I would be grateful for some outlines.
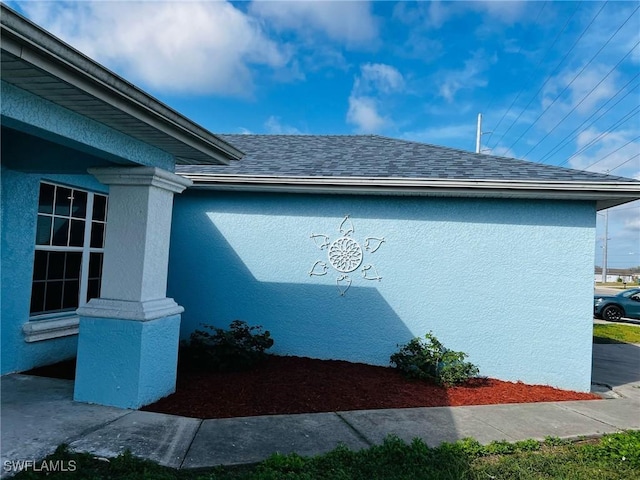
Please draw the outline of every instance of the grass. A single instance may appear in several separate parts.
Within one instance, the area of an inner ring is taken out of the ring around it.
[[[628,431],[604,436],[600,439],[573,443],[550,437],[543,442],[529,440],[513,443],[495,442],[485,446],[470,438],[454,443],[445,443],[436,448],[429,448],[419,438],[408,444],[393,436],[388,437],[383,444],[355,452],[341,446],[326,454],[310,458],[292,454],[287,455],[275,454],[259,464],[249,467],[178,471],[136,458],[127,452],[111,460],[99,459],[88,454],[71,453],[63,446],[43,462],[68,466],[73,462],[75,471],[63,473],[24,471],[13,477],[19,480],[44,478],[55,479],[103,479],[214,480],[353,480],[466,479],[470,480],[505,479],[523,480],[534,479],[599,480],[637,478],[640,471],[640,431]]]
[[[594,324],[593,337],[594,343],[640,343],[640,327],[627,325],[613,324]]]
[[[632,282],[630,282],[626,283],[626,287],[623,282],[608,282],[604,283],[600,282],[595,282],[595,286],[596,288],[600,287],[604,287],[621,289],[633,288],[639,286],[639,284]]]

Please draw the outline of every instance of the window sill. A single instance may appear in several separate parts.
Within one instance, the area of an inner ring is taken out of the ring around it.
[[[26,322],[22,329],[25,337],[25,341],[29,343],[41,341],[73,335],[77,335],[79,330],[79,318],[76,314],[71,316],[61,317]]]

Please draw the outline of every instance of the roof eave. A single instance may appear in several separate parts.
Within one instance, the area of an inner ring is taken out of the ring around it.
[[[197,163],[203,163],[201,153],[211,158],[210,164],[228,164],[243,157],[243,152],[227,142],[203,128],[76,50],[4,5],[0,3],[2,40],[2,49],[68,83],[76,88],[112,105],[129,115],[174,138],[195,151],[200,159]],[[191,164],[196,163],[188,158],[176,156],[176,164]]]
[[[192,188],[222,190],[267,191],[274,192],[333,194],[352,194],[369,195],[470,197],[581,200],[595,201],[598,211],[640,199],[640,182],[588,182],[500,180],[470,180],[410,178],[356,177],[307,177],[285,176],[250,176],[226,174],[193,174],[181,173],[195,183]]]

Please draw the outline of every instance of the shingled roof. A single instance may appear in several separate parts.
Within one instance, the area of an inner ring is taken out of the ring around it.
[[[596,201],[598,210],[640,199],[640,181],[627,178],[571,169],[514,159],[488,155],[375,135],[263,135],[221,134],[220,137],[246,154],[240,161],[227,166],[209,165],[185,165],[176,167],[176,172],[192,180],[195,188],[262,191],[402,195],[485,197],[498,198],[537,198]]]
[[[218,136],[240,149],[246,155],[232,166],[201,165],[181,166],[177,170],[182,173],[207,173],[264,176],[419,178],[470,180],[605,181],[634,181],[627,178],[611,176],[514,159],[488,155],[375,135],[258,135],[224,134]]]

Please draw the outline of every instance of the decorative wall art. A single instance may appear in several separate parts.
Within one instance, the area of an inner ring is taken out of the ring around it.
[[[352,283],[351,274],[360,268],[362,278],[366,280],[375,280],[380,281],[382,278],[373,264],[367,263],[363,265],[365,252],[372,254],[379,250],[385,241],[384,237],[366,237],[362,247],[352,235],[355,229],[349,215],[346,215],[338,229],[341,236],[332,242],[329,235],[311,233],[310,237],[319,249],[327,251],[327,260],[317,260],[312,266],[309,272],[309,276],[323,276],[329,274],[329,266],[337,271],[336,282],[340,296],[344,296]]]

